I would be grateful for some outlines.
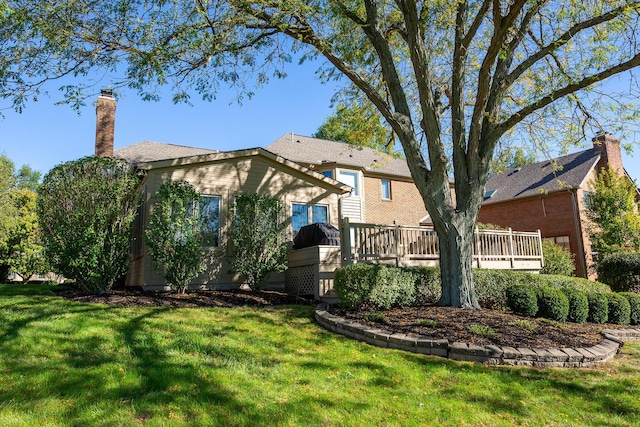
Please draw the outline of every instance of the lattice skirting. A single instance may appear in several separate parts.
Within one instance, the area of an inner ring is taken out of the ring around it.
[[[290,268],[286,271],[285,280],[285,288],[287,292],[302,295],[314,295],[314,265],[307,265],[303,266]]]

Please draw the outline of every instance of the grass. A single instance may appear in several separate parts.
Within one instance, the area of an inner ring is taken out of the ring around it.
[[[432,319],[419,319],[416,321],[416,325],[419,326],[433,328],[437,327],[438,324],[437,321],[436,321]]]
[[[383,313],[377,312],[373,312],[369,313],[365,313],[363,317],[366,320],[374,322],[384,322],[385,320],[385,316]]]
[[[312,307],[292,306],[267,309],[237,308],[202,308],[182,309],[160,308],[117,308],[101,305],[70,302],[52,295],[47,286],[0,286],[0,426],[64,426],[68,425],[155,426],[209,425],[232,426],[277,425],[287,426],[470,425],[478,426],[545,425],[631,426],[640,424],[640,344],[626,344],[622,355],[597,369],[534,369],[523,367],[493,367],[374,347],[323,330],[312,322]]]
[[[473,334],[489,338],[495,336],[495,331],[492,327],[481,325],[473,324],[468,326],[469,329]]]
[[[517,319],[512,322],[512,324],[522,329],[527,331],[534,332],[538,329],[538,325],[528,320],[524,319]]]

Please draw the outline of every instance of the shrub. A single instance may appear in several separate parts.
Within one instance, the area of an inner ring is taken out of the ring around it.
[[[127,270],[132,226],[139,203],[139,180],[130,164],[123,160],[110,158],[87,157],[57,165],[47,174],[37,192],[37,212],[45,254],[54,271],[66,277],[75,279],[80,286],[89,292],[100,293],[108,291]]]
[[[567,276],[534,274],[523,272],[504,270],[488,270],[478,269],[474,271],[474,279],[478,298],[482,307],[500,310],[508,307],[505,291],[507,287],[516,284],[524,285],[536,288],[543,286],[547,286],[558,289],[572,288],[587,292],[610,293],[611,289],[607,285],[582,278],[571,277]]]
[[[609,285],[614,292],[629,292],[640,293],[640,253],[629,253],[619,252],[607,256],[598,262],[597,268],[599,280]]]
[[[535,291],[531,287],[524,285],[512,285],[506,289],[506,295],[508,307],[515,313],[521,315],[529,317],[535,316],[538,311],[538,305]]]
[[[285,271],[287,267],[287,257],[288,247],[286,231],[288,222],[282,219],[283,206],[281,201],[276,197],[268,195],[248,194],[237,194],[230,215],[231,221],[229,232],[234,251],[231,258],[232,272],[241,274],[246,278],[248,286],[255,291],[260,289],[263,283],[272,272],[277,273]]]
[[[621,324],[630,324],[630,304],[628,300],[622,295],[616,293],[612,293],[607,296],[608,300],[608,320],[610,323]]]
[[[413,274],[398,268],[381,265],[375,278],[375,282],[367,301],[376,307],[387,309],[396,306],[404,307],[414,304],[416,299],[415,295],[415,280]]]
[[[375,282],[375,278],[379,265],[362,263],[357,263],[346,266],[337,270],[335,274],[334,283],[334,289],[340,300],[340,304],[345,307],[355,307],[364,303],[367,299]]]
[[[476,293],[479,303],[483,308],[494,309],[504,309],[508,307],[505,291],[510,286],[514,284],[528,284],[528,279],[531,275],[524,273],[505,270],[488,270],[478,269],[474,271],[474,281],[476,288]]]
[[[589,306],[589,313],[588,318],[589,322],[598,323],[606,323],[608,319],[608,300],[606,295],[601,293],[588,293],[587,295]]]
[[[640,324],[640,295],[634,293],[628,292],[623,292],[618,294],[625,297],[628,301],[630,305],[630,322],[632,325],[636,325]]]
[[[579,323],[584,323],[588,319],[589,307],[587,295],[585,292],[572,288],[565,288],[561,290],[567,296],[569,303],[569,313],[567,318],[570,322]]]
[[[348,307],[355,307],[363,305],[369,305],[379,309],[387,309],[393,306],[405,306],[414,304],[416,300],[415,279],[414,275],[408,271],[384,265],[357,263],[337,270],[334,282],[334,288],[340,299],[341,305]]]
[[[566,295],[558,289],[547,286],[543,286],[536,289],[536,293],[538,298],[538,308],[539,306],[538,316],[560,322],[566,321],[569,313],[569,301]]]
[[[571,276],[575,268],[573,254],[564,248],[551,241],[543,241],[542,246],[544,261],[544,267],[540,270],[540,274]]]
[[[153,197],[154,203],[147,228],[145,232],[145,240],[155,269],[162,274],[166,281],[173,290],[184,293],[191,280],[205,269],[202,247],[204,239],[204,230],[198,214],[194,211],[194,207],[200,204],[201,198],[192,185],[184,181],[174,181],[168,180],[160,186]]]
[[[411,267],[404,269],[413,275],[415,279],[416,304],[422,305],[427,304],[433,304],[438,302],[441,296],[441,286],[440,269],[437,267]]]

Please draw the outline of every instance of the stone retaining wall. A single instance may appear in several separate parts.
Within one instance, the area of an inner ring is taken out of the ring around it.
[[[327,330],[377,346],[397,349],[422,354],[439,356],[456,360],[470,361],[498,365],[520,365],[542,367],[586,367],[609,360],[619,352],[625,342],[640,339],[640,329],[608,329],[602,331],[603,340],[595,346],[584,348],[541,349],[519,348],[491,345],[481,346],[459,342],[450,343],[448,340],[393,332],[360,324],[328,313],[325,304],[316,306],[315,315],[316,322]]]

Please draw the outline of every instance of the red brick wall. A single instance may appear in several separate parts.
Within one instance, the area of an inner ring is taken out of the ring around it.
[[[497,203],[482,206],[478,216],[478,221],[482,223],[493,224],[503,227],[510,227],[516,231],[535,231],[539,229],[542,237],[569,236],[570,250],[575,256],[576,276],[586,277],[586,272],[579,260],[584,258],[580,245],[580,239],[585,244],[578,232],[576,224],[573,198],[571,192],[559,192],[537,197],[528,198],[517,200],[510,200],[504,203]]]
[[[393,224],[394,220],[398,225],[405,225],[418,226],[421,219],[428,215],[422,199],[414,183],[394,180],[390,180],[391,186],[391,200],[383,200],[381,196],[381,185],[380,178],[368,176],[364,176],[364,183],[365,209],[365,218],[368,223],[387,224]]]
[[[96,105],[96,130],[95,155],[101,157],[113,157],[114,145],[114,132],[115,120],[116,100],[108,93],[104,92],[98,99]]]

